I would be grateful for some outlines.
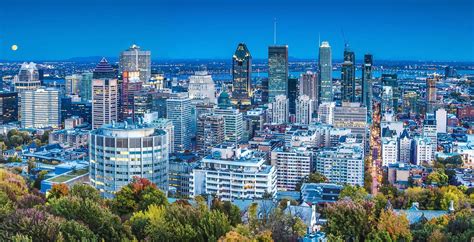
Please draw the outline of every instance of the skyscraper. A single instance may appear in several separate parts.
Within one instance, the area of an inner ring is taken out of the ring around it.
[[[189,87],[188,85],[189,98],[193,100],[199,100],[207,104],[215,104],[216,102],[215,85],[211,75],[206,71],[196,71],[195,74],[189,77]]]
[[[373,62],[373,57],[371,54],[367,54],[365,55],[364,56],[364,62],[362,70],[362,103],[367,107],[369,112],[371,110],[372,90],[372,82],[373,74],[372,76]]]
[[[252,75],[252,57],[247,47],[244,43],[239,43],[235,52],[232,59],[232,71],[233,79],[232,100],[233,104],[239,106],[244,105],[246,106],[251,104],[252,90],[251,73]]]
[[[120,107],[119,120],[125,121],[128,118],[135,119],[135,109],[134,111],[135,103],[134,105],[135,98],[141,91],[143,87],[143,83],[139,77],[140,71],[122,71],[122,78],[121,82],[119,86],[119,94],[120,92],[119,99],[119,109]]]
[[[318,104],[324,102],[333,102],[332,75],[332,63],[331,48],[328,42],[323,41],[319,49],[318,67],[319,71],[318,88],[319,86],[319,97]]]
[[[198,117],[197,126],[196,143],[198,152],[203,155],[208,154],[212,148],[220,144],[224,141],[224,135],[225,129],[224,125],[224,120],[223,116],[210,114],[203,114]]]
[[[289,109],[289,113],[294,115],[296,112],[296,102],[299,95],[299,87],[298,78],[290,77],[288,79],[288,91]]]
[[[195,134],[191,134],[191,101],[188,96],[188,93],[174,93],[170,98],[166,100],[167,119],[171,120],[174,126],[174,150],[178,152],[182,152],[191,149],[191,137]]]
[[[286,45],[279,46],[273,45],[275,46],[269,46],[268,51],[268,66],[269,98],[269,102],[274,101],[276,96],[281,95],[288,96],[288,46]]]
[[[66,76],[65,79],[66,83],[65,84],[66,90],[66,94],[73,95],[79,95],[80,93],[80,88],[82,84],[82,75],[74,74],[72,75]]]
[[[15,91],[20,92],[27,90],[35,90],[41,87],[41,82],[39,78],[39,74],[38,69],[35,63],[31,62],[29,64],[25,62],[21,66],[18,75],[15,77],[14,82],[14,87]]]
[[[284,124],[288,122],[289,114],[289,101],[287,97],[283,95],[277,95],[271,105],[271,123],[276,124]]]
[[[6,124],[6,123],[18,121],[18,93],[16,92],[4,92],[0,90],[0,124]]]
[[[80,88],[80,94],[82,101],[87,102],[91,101],[92,99],[92,81],[93,73],[91,72],[84,72],[86,73],[82,73],[82,78]]]
[[[341,74],[341,84],[342,94],[341,98],[343,102],[356,102],[355,91],[356,84],[355,81],[355,56],[354,52],[349,49],[347,44],[344,51],[344,61],[342,65]]]
[[[60,118],[60,102],[59,97],[60,93],[58,89],[49,88],[48,89],[26,90],[21,93],[21,98],[22,102],[21,109],[21,123],[23,128],[39,128],[52,127],[54,128],[59,127],[61,119]]]
[[[394,113],[394,114],[398,113],[399,101],[401,96],[400,91],[401,93],[400,88],[398,84],[397,74],[382,74],[381,80],[382,82],[382,87],[391,87],[385,90],[391,89],[391,101],[392,99],[390,106],[391,106]]]
[[[296,103],[296,123],[301,124],[310,124],[313,112],[314,111],[313,106],[313,100],[311,100],[309,96],[305,95],[303,95],[298,97],[298,99]]]
[[[310,71],[305,72],[307,73],[302,73],[299,78],[299,95],[306,95],[312,100],[317,101],[319,100],[318,83],[318,76],[317,74]]]
[[[243,135],[243,114],[238,109],[232,108],[224,108],[220,107],[214,110],[214,114],[222,116],[224,119],[224,138],[225,142],[230,143],[237,145],[242,141]]]
[[[426,112],[429,113],[434,113],[435,106],[436,104],[437,96],[436,92],[438,91],[436,89],[437,77],[433,77],[435,78],[427,78],[426,81],[426,106],[427,104]]]
[[[141,51],[140,47],[134,44],[127,50],[123,51],[120,55],[120,62],[119,67],[121,73],[126,72],[139,72],[138,77],[140,81],[144,83],[149,81],[151,77],[151,52],[142,50]]]
[[[115,73],[112,67],[104,57],[96,67],[93,73],[92,90],[92,113],[93,115],[92,120],[92,124],[93,130],[102,126],[102,125],[111,123],[118,120],[118,86],[117,79],[115,79]]]
[[[124,186],[130,183],[134,177],[146,178],[162,190],[166,192],[168,189],[168,168],[169,162],[168,153],[168,142],[166,132],[157,128],[153,125],[147,124],[112,123],[104,126],[91,132],[89,139],[89,147],[90,177],[91,185],[100,190],[103,196],[110,198]]]

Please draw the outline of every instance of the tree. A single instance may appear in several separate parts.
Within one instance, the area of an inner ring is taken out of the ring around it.
[[[167,199],[164,193],[156,187],[156,185],[152,183],[148,180],[144,178],[135,177],[133,181],[129,185],[125,186],[117,193],[115,197],[112,201],[112,210],[117,214],[123,218],[127,218],[131,216],[133,212],[144,210],[151,204],[160,205],[168,205]]]
[[[385,231],[389,234],[392,241],[411,241],[412,237],[409,226],[409,222],[405,215],[398,216],[391,210],[385,210],[381,212],[378,222],[377,227],[377,231]]]
[[[122,223],[119,217],[111,213],[107,207],[99,205],[98,203],[87,198],[83,200],[81,198],[70,196],[64,196],[57,199],[53,199],[50,203],[49,207],[52,214],[63,217],[67,220],[75,220],[83,223],[101,239],[113,241],[119,241],[123,238],[132,238],[130,229]]]
[[[368,195],[368,194],[364,188],[359,186],[345,185],[341,191],[338,198],[343,199],[347,197],[354,201],[361,201],[366,199]]]
[[[13,236],[19,234],[35,238],[35,241],[57,241],[58,237],[61,220],[43,211],[32,208],[33,209],[17,209],[2,220],[0,224],[0,241],[8,241]]]
[[[374,213],[374,204],[369,201],[362,201],[356,202],[349,200],[341,200],[328,205],[325,212],[327,218],[327,222],[323,229],[329,235],[339,238],[341,238],[346,241],[363,241],[369,233],[371,233],[376,226],[376,221]]]
[[[48,200],[53,199],[57,199],[64,196],[67,196],[69,192],[69,189],[67,185],[62,183],[57,183],[59,184],[53,184],[52,188],[49,191],[47,195]]]
[[[429,174],[426,180],[426,183],[430,185],[433,185],[444,186],[448,185],[448,177],[442,169],[438,169],[437,171],[434,171]]]
[[[71,196],[74,196],[83,199],[83,200],[88,199],[89,199],[96,202],[100,202],[101,200],[99,191],[97,190],[93,187],[89,185],[85,184],[74,184],[76,185],[72,186],[70,193]]]
[[[218,210],[225,214],[228,217],[230,222],[232,226],[236,226],[236,225],[241,223],[242,222],[241,217],[240,210],[237,206],[232,204],[230,201],[225,201],[223,202],[218,198],[217,197],[212,200],[211,209],[214,210]]]
[[[329,182],[329,180],[322,174],[318,172],[313,172],[315,173],[311,173],[307,176],[301,179],[301,180],[296,186],[295,190],[299,191],[300,190],[303,183],[322,183]]]

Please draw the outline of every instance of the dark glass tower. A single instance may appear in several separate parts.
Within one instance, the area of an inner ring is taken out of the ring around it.
[[[298,85],[298,78],[296,78],[290,77],[292,78],[288,78],[288,90],[289,108],[289,113],[292,114],[296,114],[296,100],[298,97],[299,90]]]
[[[372,86],[371,84],[373,76],[372,74],[373,66],[373,57],[371,54],[367,54],[365,55],[364,56],[364,62],[362,70],[362,104],[369,108],[367,109],[369,110],[371,106],[372,92]]]
[[[276,96],[281,95],[288,96],[288,45],[275,46],[269,46],[268,51],[268,68],[269,102],[272,102]]]
[[[16,92],[2,92],[0,89],[0,124],[6,124],[6,123],[18,121],[18,93]]]
[[[341,74],[341,79],[342,83],[341,84],[342,93],[341,100],[344,102],[354,102],[355,100],[355,54],[354,52],[350,50],[348,45],[345,46],[344,55],[344,61],[342,65]]]
[[[250,105],[251,103],[252,90],[251,81],[251,67],[252,57],[247,47],[244,43],[239,43],[235,52],[233,56],[232,67],[233,83],[232,98],[232,102],[239,107],[242,105]]]

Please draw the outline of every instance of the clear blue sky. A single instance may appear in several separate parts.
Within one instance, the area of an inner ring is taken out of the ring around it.
[[[323,40],[328,40],[333,48],[333,58],[341,59],[344,43],[341,28],[359,60],[365,52],[372,52],[377,59],[474,61],[474,0],[352,0],[339,1],[325,0],[262,0],[216,0],[176,1],[148,0],[1,0],[0,5],[0,59],[17,60],[49,60],[89,56],[118,56],[119,52],[133,43],[152,51],[152,59],[203,58],[230,58],[239,42],[246,42],[254,58],[266,58],[268,45],[273,42],[273,18],[278,19],[278,44],[288,44],[290,56],[298,58],[317,58],[318,32]],[[9,49],[14,43],[20,47],[15,53]]]

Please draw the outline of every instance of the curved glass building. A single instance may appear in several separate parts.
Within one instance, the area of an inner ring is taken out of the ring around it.
[[[169,163],[168,154],[168,143],[166,131],[157,128],[153,125],[147,124],[112,123],[104,126],[91,132],[89,142],[90,176],[91,185],[97,188],[104,197],[113,197],[116,192],[133,180],[134,177],[138,177],[145,178],[153,182],[159,188],[165,192],[168,190],[168,167]]]

